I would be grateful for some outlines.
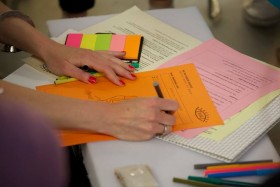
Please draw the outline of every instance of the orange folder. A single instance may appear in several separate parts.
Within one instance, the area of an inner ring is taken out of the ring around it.
[[[70,130],[60,130],[58,134],[59,138],[61,141],[61,145],[64,146],[70,146],[74,145],[83,144],[88,142],[105,141],[112,140],[116,140],[116,138],[111,136],[99,134],[84,131]]]

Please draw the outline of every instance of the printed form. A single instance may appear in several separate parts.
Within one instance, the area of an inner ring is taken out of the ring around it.
[[[89,33],[108,32],[120,34],[141,34],[144,38],[144,42],[142,50],[142,54],[140,60],[140,67],[137,69],[140,71],[145,71],[152,70],[156,68],[163,63],[186,51],[198,46],[201,42],[193,37],[173,27],[166,24],[152,16],[142,11],[136,7],[133,7],[118,15],[108,19],[100,23],[87,28],[79,32],[85,33]]]
[[[194,129],[190,131],[178,132],[183,137],[190,138],[204,131],[203,136],[217,140],[225,137],[239,127],[254,114],[262,107],[269,102],[279,94],[280,84],[280,72],[279,68],[273,67],[260,62],[236,51],[215,39],[211,39],[192,50],[184,53],[165,63],[158,68],[164,68],[172,66],[190,63],[194,63],[204,84],[223,120],[226,120],[224,126],[216,127],[210,129],[205,132],[206,128],[198,129]],[[261,99],[259,102],[247,109],[245,108],[258,100]],[[239,111],[242,111],[242,115],[238,116]],[[224,128],[228,128],[226,134]]]

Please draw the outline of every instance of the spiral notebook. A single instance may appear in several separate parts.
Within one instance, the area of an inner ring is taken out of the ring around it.
[[[198,152],[225,162],[233,162],[237,161],[240,157],[256,143],[272,128],[278,123],[280,122],[280,95],[273,100],[273,101],[263,108],[249,120],[231,134],[222,140],[218,141],[211,140],[207,138],[198,136],[192,139],[186,139],[176,134],[172,133],[164,137],[158,137],[158,138],[167,142],[172,143],[185,148]]]

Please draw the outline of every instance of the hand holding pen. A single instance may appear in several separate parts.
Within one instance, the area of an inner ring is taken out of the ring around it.
[[[172,126],[170,125],[167,124],[169,123],[160,123],[160,126],[161,124],[164,128],[162,133],[161,133],[157,135],[162,136],[166,135],[172,131]],[[153,84],[159,98],[164,98],[164,96],[158,82],[154,82],[154,84]],[[163,110],[165,114],[172,114],[175,112],[173,111],[167,110]]]
[[[110,114],[106,121],[110,119],[111,120],[110,124],[110,128],[106,134],[111,134],[119,139],[126,140],[147,140],[152,138],[163,133],[167,134],[171,132],[173,126],[176,120],[174,115],[163,112],[161,111],[176,111],[179,105],[176,101],[169,99],[165,99],[153,97],[147,98],[139,98],[126,100],[118,103],[111,105]],[[167,129],[164,130],[164,126],[162,124],[167,124]]]

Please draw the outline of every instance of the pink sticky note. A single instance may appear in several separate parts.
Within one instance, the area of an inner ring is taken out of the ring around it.
[[[84,34],[78,33],[74,33],[72,34],[68,34],[65,45],[78,48],[80,47],[81,42],[83,35]]]
[[[124,35],[114,34],[113,36],[112,34],[111,44],[109,50],[112,51],[123,51],[124,49],[126,37],[126,35]]]

